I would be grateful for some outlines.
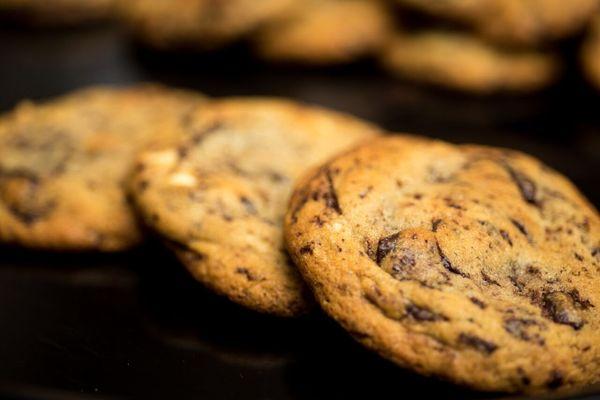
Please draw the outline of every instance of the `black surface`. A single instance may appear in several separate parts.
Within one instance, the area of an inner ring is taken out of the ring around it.
[[[292,322],[248,312],[204,290],[158,245],[153,243],[125,255],[56,255],[0,247],[0,396],[4,398],[74,399],[89,398],[300,399],[331,398],[485,398],[491,395],[469,392],[445,383],[412,375],[363,349],[321,313]],[[523,97],[472,97],[415,86],[390,79],[368,62],[340,68],[313,70],[267,66],[249,59],[241,47],[206,55],[160,54],[137,48],[112,26],[83,30],[29,32],[6,28],[0,29],[0,110],[8,110],[23,98],[43,99],[89,84],[153,81],[198,89],[210,95],[273,95],[290,97],[354,113],[397,131],[412,131],[456,142],[472,142],[510,147],[530,152],[573,179],[597,207],[600,202],[600,131],[599,96],[585,85],[572,62],[561,85],[540,94]],[[566,45],[565,53],[574,51]]]

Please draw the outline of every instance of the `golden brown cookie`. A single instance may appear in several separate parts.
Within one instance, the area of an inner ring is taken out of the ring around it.
[[[382,62],[389,71],[403,78],[454,89],[477,93],[533,91],[547,86],[555,80],[559,68],[557,59],[551,55],[533,50],[527,51],[509,50],[494,46],[471,35],[447,31],[425,31],[412,33],[398,33],[394,39],[389,42],[381,57]]]
[[[285,237],[292,257],[324,310],[363,344],[404,367],[478,389],[509,392],[563,389],[600,380],[600,218],[597,212],[568,180],[530,156],[515,151],[469,145],[457,146],[438,141],[407,137],[380,138],[335,158],[297,184],[285,221]]]
[[[125,184],[138,150],[149,142],[174,135],[188,112],[204,100],[196,94],[149,85],[141,85],[122,89],[102,87],[80,90],[66,96],[40,104],[25,102],[17,106],[15,110],[0,118],[0,240],[29,247],[58,250],[91,250],[114,251],[130,247],[140,242],[141,234],[126,199]]]
[[[597,15],[593,20],[590,26],[589,32],[583,44],[581,58],[582,56],[582,63],[584,71],[589,81],[594,84],[598,88],[600,88],[600,15]]]
[[[216,101],[191,117],[185,137],[178,144],[141,154],[132,185],[134,201],[148,225],[164,238],[194,277],[212,289],[238,303],[255,310],[285,316],[294,316],[307,311],[310,301],[304,285],[285,252],[282,235],[282,223],[293,182],[304,170],[361,141],[377,134],[378,129],[363,121],[330,111],[282,100],[249,98]]]
[[[225,1],[203,0],[127,0],[119,3],[120,14],[124,23],[128,25],[140,40],[154,47],[161,48],[176,48],[183,47],[204,49],[213,48],[231,42],[252,31],[266,21],[284,12],[293,4],[294,0],[231,0]]]
[[[5,17],[13,17],[19,20],[37,25],[70,25],[105,19],[113,15],[115,4],[115,0],[8,0],[0,0],[0,16]]]
[[[534,45],[566,37],[583,28],[593,13],[599,6],[599,0],[571,0],[567,2],[563,0],[446,0],[442,1],[422,0],[396,0],[401,4],[433,15],[458,21],[468,24],[481,34],[489,38],[504,43],[526,45]]]
[[[255,38],[256,51],[263,57],[271,60],[311,64],[329,64],[347,62],[372,53],[381,47],[392,31],[389,11],[384,3],[376,0],[307,0],[298,3],[290,12],[266,25]]]

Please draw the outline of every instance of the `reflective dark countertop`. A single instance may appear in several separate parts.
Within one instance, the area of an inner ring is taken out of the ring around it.
[[[283,320],[246,311],[203,289],[158,245],[152,242],[134,251],[115,255],[81,254],[50,254],[0,247],[0,397],[11,399],[105,399],[109,398],[246,399],[377,398],[381,397],[481,399],[499,396],[471,392],[437,380],[419,377],[399,368],[360,347],[334,323],[319,313],[297,320]],[[0,111],[7,111],[23,98],[44,99],[89,84],[151,81],[198,89],[211,96],[240,95],[284,96],[353,113],[395,131],[410,131],[459,143],[468,142],[505,146],[529,152],[571,178],[598,208],[600,204],[600,95],[585,85],[573,60],[565,65],[565,77],[559,85],[544,92],[525,96],[475,97],[413,85],[386,77],[371,61],[327,69],[304,69],[288,66],[268,66],[251,58],[241,46],[209,54],[162,54],[137,47],[113,26],[99,26],[78,30],[28,31],[0,26]],[[587,388],[581,399],[600,398],[600,388]],[[575,45],[565,44],[564,54],[575,54]]]

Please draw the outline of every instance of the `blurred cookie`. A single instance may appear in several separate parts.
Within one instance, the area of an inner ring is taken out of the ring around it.
[[[386,5],[379,1],[371,0],[308,0],[297,3],[292,12],[267,24],[255,37],[255,46],[259,54],[266,59],[307,64],[327,64],[347,62],[368,54],[372,53],[381,46],[391,33],[391,22]]]
[[[148,142],[162,138],[166,139],[176,131],[189,111],[203,100],[199,95],[148,85],[119,89],[97,87],[78,91],[64,97],[39,104],[25,102],[0,119],[0,240],[29,247],[59,250],[91,250],[114,251],[130,247],[141,241],[141,234],[126,198],[125,182],[130,172],[136,152]]]
[[[295,0],[231,0],[225,1],[203,0],[127,0],[119,3],[120,14],[125,24],[129,26],[139,39],[152,46],[159,48],[195,48],[204,49],[213,48],[230,42],[254,30],[261,24],[285,11],[293,4]]]
[[[307,312],[310,302],[306,288],[284,249],[282,230],[283,218],[294,179],[306,169],[353,145],[378,133],[378,129],[357,119],[330,111],[286,101],[250,98],[216,101],[191,117],[186,136],[177,145],[142,153],[132,183],[132,193],[136,205],[147,224],[164,238],[194,277],[215,291],[251,309],[283,316],[292,316]]]
[[[600,373],[600,315],[600,218],[597,212],[568,180],[530,156],[514,151],[476,146],[456,146],[437,141],[403,137],[380,138],[343,154],[301,180],[296,187],[285,219],[285,237],[292,257],[324,310],[363,344],[404,367],[482,390],[515,392],[563,389],[599,381]]]
[[[529,51],[509,50],[494,46],[473,36],[465,34],[440,31],[427,31],[415,33],[399,33],[388,45],[382,55],[382,62],[389,71],[401,77],[417,81],[469,92],[486,93],[504,91],[530,91],[542,88],[553,82],[558,72],[558,62],[553,56],[533,50]]]
[[[113,15],[115,0],[4,0],[0,0],[0,16],[4,18],[13,18],[21,22],[25,22],[37,25],[72,25],[92,21],[105,19]]]
[[[600,16],[596,16],[590,25],[590,29],[588,35],[585,40],[582,49],[582,60],[583,68],[590,82],[591,82],[598,88],[600,88]]]
[[[487,37],[505,43],[527,45],[539,44],[544,42],[563,38],[572,34],[583,28],[593,13],[599,6],[598,0],[573,0],[566,2],[562,0],[446,0],[442,1],[420,0],[395,0],[404,5],[437,16],[465,23],[471,26],[477,31]]]

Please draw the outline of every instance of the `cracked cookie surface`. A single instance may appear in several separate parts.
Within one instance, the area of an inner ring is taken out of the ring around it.
[[[0,118],[0,240],[36,248],[60,250],[119,250],[133,246],[141,240],[141,234],[126,199],[125,181],[131,170],[136,152],[148,142],[156,140],[158,135],[166,139],[175,130],[188,111],[204,100],[198,95],[151,85],[141,85],[123,89],[102,87],[80,90],[60,98],[41,103],[24,102]]]
[[[414,137],[389,137],[358,147],[299,180],[286,215],[285,235],[289,251],[323,309],[362,343],[404,367],[482,390],[517,392],[562,389],[598,381],[600,367],[600,219],[597,212],[568,180],[530,156],[514,151],[467,145],[460,146]]]
[[[289,260],[283,244],[282,224],[293,182],[306,169],[361,141],[374,136],[379,132],[378,128],[354,118],[322,109],[281,100],[251,98],[216,101],[191,117],[186,136],[178,143],[155,151],[146,152],[140,156],[132,186],[133,197],[147,224],[164,238],[194,277],[213,290],[240,304],[258,311],[291,317],[306,312],[311,302],[300,276]]]

